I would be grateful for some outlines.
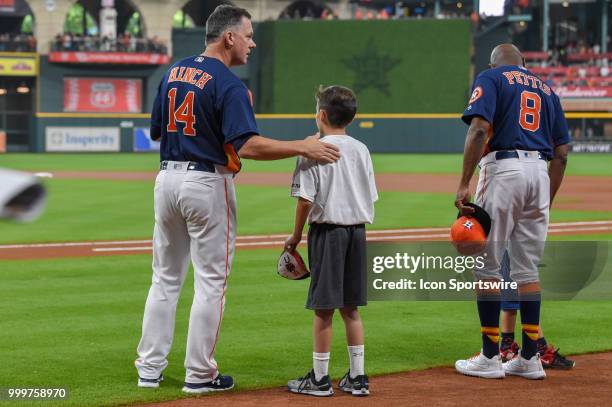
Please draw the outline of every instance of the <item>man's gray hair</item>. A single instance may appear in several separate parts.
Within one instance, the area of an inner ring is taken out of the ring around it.
[[[216,7],[212,14],[208,18],[206,22],[206,32],[205,43],[208,44],[215,41],[217,39],[227,30],[240,24],[243,16],[251,20],[251,14],[245,9],[228,4],[223,4]]]

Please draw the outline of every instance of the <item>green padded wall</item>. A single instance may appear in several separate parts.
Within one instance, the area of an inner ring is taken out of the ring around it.
[[[351,87],[357,92],[361,113],[454,113],[463,111],[469,90],[471,55],[471,39],[469,20],[399,20],[395,21],[278,21],[259,24],[255,39],[258,44],[259,70],[257,89],[259,93],[257,110],[262,113],[305,113],[314,111],[313,95],[318,85],[340,84]]]

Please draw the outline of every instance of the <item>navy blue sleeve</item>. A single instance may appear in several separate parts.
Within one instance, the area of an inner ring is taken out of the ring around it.
[[[259,134],[250,98],[246,86],[235,86],[228,90],[224,97],[222,110],[223,114],[222,123],[222,132],[226,143],[232,143],[241,138],[248,137],[241,143],[237,143],[240,148],[250,136]]]
[[[555,109],[555,119],[552,130],[552,138],[554,143],[554,147],[565,144],[569,143],[571,141],[570,134],[563,109],[562,109],[560,101],[557,95],[553,93],[553,98]]]
[[[494,79],[487,75],[480,74],[476,79],[473,85],[472,92],[469,103],[462,116],[462,120],[469,125],[474,117],[477,116],[481,117],[491,124],[492,122],[496,111],[497,91],[497,87]]]
[[[256,133],[248,133],[246,134],[241,136],[231,141],[232,146],[233,146],[235,151],[238,152],[242,147],[252,136],[257,135]]]
[[[160,93],[161,89],[161,83],[160,83],[156,97],[154,101],[151,116],[150,135],[151,139],[155,140],[159,140],[161,137],[162,108],[161,103],[161,97],[162,97]]]

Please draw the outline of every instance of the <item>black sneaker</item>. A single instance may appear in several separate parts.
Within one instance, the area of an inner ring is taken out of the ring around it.
[[[138,387],[143,388],[157,388],[159,387],[159,383],[163,381],[164,380],[163,375],[161,375],[156,379],[150,379],[139,377],[138,380]]]
[[[545,369],[553,369],[570,370],[575,366],[575,362],[566,358],[561,354],[559,353],[559,349],[549,344],[546,348],[539,351],[540,357],[542,364]]]
[[[314,372],[312,369],[306,376],[293,380],[288,381],[288,390],[295,393],[324,397],[333,395],[333,390],[329,375],[324,376],[320,381],[316,381]]]
[[[359,375],[354,378],[350,377],[349,370],[341,380],[338,385],[340,389],[346,392],[350,393],[355,396],[365,396],[369,395],[369,384],[367,375]]]
[[[210,382],[204,383],[188,383],[187,381],[182,389],[183,392],[193,394],[198,394],[211,392],[218,391],[224,391],[232,389],[234,386],[234,382],[232,376],[223,376],[218,373],[217,377]]]

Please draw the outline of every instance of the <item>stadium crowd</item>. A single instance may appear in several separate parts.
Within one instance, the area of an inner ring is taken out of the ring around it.
[[[547,83],[555,88],[557,92],[561,92],[561,87],[565,88],[563,93],[572,92],[579,94],[591,91],[602,91],[606,88],[612,87],[612,78],[610,64],[612,57],[612,52],[605,53],[601,52],[601,48],[599,44],[590,45],[583,41],[578,41],[567,43],[556,47],[548,52],[541,51],[524,53],[528,67],[531,71],[547,81]],[[569,123],[571,135],[574,140],[584,140],[588,141],[606,138],[607,131],[605,121],[598,119],[586,119],[584,120],[570,120]]]
[[[33,35],[20,33],[18,34],[4,33],[0,33],[0,52],[36,52],[36,47],[37,43],[36,39]]]
[[[590,46],[580,41],[576,43],[569,43],[548,52],[529,52],[525,53],[528,66],[532,71],[547,80],[553,86],[572,86],[603,87],[612,86],[612,78],[610,74],[610,59],[612,59],[612,53],[602,53],[599,44]]]
[[[453,9],[442,9],[438,10],[437,15],[433,4],[427,4],[424,2],[418,4],[406,3],[399,1],[393,6],[379,5],[373,2],[368,6],[353,6],[351,12],[350,19],[357,20],[383,20],[413,18],[435,18],[439,19],[454,18],[474,18],[469,8],[459,1],[455,4]],[[311,7],[301,4],[301,8],[293,7],[289,7],[284,10],[279,17],[280,20],[318,20],[316,19],[328,20],[339,19],[337,11],[325,6],[318,5],[313,3]]]
[[[106,36],[94,35],[86,35],[66,33],[62,34],[57,34],[52,44],[51,51],[75,51],[98,52],[139,52],[163,54],[167,54],[167,47],[165,43],[156,36],[148,39],[135,36],[125,33],[120,35],[115,39]]]

